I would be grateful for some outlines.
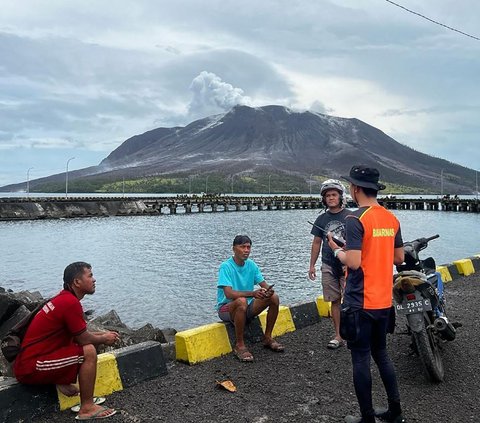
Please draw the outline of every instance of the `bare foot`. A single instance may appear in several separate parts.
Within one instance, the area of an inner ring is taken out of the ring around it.
[[[73,384],[69,384],[67,385],[57,385],[57,387],[61,393],[65,395],[70,397],[73,396],[80,394],[79,393],[78,387]]]

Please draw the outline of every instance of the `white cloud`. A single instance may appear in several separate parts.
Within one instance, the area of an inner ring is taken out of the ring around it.
[[[202,117],[221,112],[226,111],[239,104],[244,105],[250,105],[252,102],[250,98],[246,96],[241,88],[234,87],[230,84],[221,80],[221,78],[211,72],[203,71],[194,78],[189,88],[193,92],[193,97],[188,109],[189,115],[194,118],[197,117]]]

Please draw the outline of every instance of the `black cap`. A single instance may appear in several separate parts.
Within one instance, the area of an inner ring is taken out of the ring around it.
[[[372,168],[362,165],[354,165],[350,171],[349,176],[342,176],[342,178],[348,181],[353,184],[361,187],[373,189],[377,191],[382,190],[386,188],[386,186],[378,182],[380,176],[379,172],[376,168]]]
[[[242,245],[248,243],[251,245],[252,243],[251,239],[246,235],[236,235],[233,241],[233,246],[238,245]]]

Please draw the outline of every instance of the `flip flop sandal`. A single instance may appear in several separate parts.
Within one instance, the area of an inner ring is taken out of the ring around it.
[[[342,344],[341,342],[336,339],[332,339],[332,340],[328,342],[327,347],[327,348],[332,349],[338,349]]]
[[[95,397],[94,396],[93,401],[95,405],[100,405],[104,403],[106,399],[103,397]],[[71,411],[75,413],[78,413],[80,409],[80,404],[78,404],[70,408]]]
[[[283,352],[285,347],[275,340],[271,340],[270,342],[266,343],[263,344],[264,347],[269,349],[275,352]]]
[[[238,359],[242,362],[252,362],[254,361],[254,357],[253,356],[247,348],[242,348],[244,349],[234,349],[233,351]]]
[[[78,415],[74,418],[77,420],[88,420],[101,419],[108,418],[116,414],[117,410],[103,406],[101,406],[101,409],[96,412],[89,415],[82,416]],[[102,414],[105,413],[107,414]]]

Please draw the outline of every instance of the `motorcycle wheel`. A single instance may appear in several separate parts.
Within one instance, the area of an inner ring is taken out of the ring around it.
[[[426,377],[430,381],[439,383],[443,381],[444,377],[444,370],[443,363],[440,352],[435,340],[431,329],[424,328],[419,332],[412,332],[412,337],[421,360]]]

